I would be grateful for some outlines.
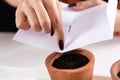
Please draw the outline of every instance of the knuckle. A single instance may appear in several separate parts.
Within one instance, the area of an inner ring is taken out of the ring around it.
[[[22,22],[17,22],[16,25],[16,27],[20,29],[24,27],[23,26]]]
[[[53,21],[53,23],[58,24],[58,22],[59,22],[57,18],[54,18]]]
[[[59,30],[60,26],[61,23],[57,20],[59,19],[54,19],[52,22],[52,24],[54,28],[54,29]]]

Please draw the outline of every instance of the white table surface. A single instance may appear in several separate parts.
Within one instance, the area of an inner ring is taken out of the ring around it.
[[[46,68],[44,64],[44,61],[46,57],[47,56],[53,51],[44,50],[46,49],[41,49],[41,48],[29,45],[14,41],[12,39],[15,33],[6,33],[0,32],[0,69],[5,68],[21,68],[28,69],[28,68],[32,69],[36,69],[44,71],[46,71]],[[115,37],[115,38],[111,40],[98,43],[94,44],[84,47],[86,49],[90,50],[95,56],[95,62],[94,71],[94,75],[105,76],[109,76],[110,78],[110,68],[113,63],[119,59],[120,59],[120,37]]]

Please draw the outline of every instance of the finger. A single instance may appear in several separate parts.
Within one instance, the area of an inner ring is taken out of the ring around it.
[[[60,14],[61,15],[59,15],[61,19],[62,15],[61,17],[62,11],[62,7],[59,1],[58,0],[56,1],[57,3],[57,7]]]
[[[38,31],[36,32],[41,31],[41,27],[40,26],[39,21],[35,12],[31,6],[29,6],[29,4],[25,2],[24,5],[24,12],[28,19],[31,27],[35,29],[35,31]]]
[[[76,3],[71,4],[67,7],[69,7],[74,10],[79,11],[87,9],[92,7],[95,6],[106,3],[107,2],[105,2],[101,0],[86,0],[84,1],[80,1]]]
[[[43,1],[47,11],[51,20],[52,25],[55,35],[57,41],[60,49],[63,50],[64,48],[64,36],[62,28],[61,15],[61,8],[58,2],[56,1],[58,0],[51,0],[47,1],[49,0],[45,0]]]
[[[86,9],[92,6],[93,5],[95,4],[90,3],[93,1],[79,1],[79,2],[69,5],[69,8],[70,6],[73,10],[77,10],[78,11]]]
[[[60,27],[56,29],[54,27],[54,31],[57,42],[60,49],[61,50],[65,49],[64,48],[64,36],[63,31],[61,27]]]
[[[42,31],[45,33],[50,33],[51,29],[51,22],[47,12],[44,6],[41,1],[42,0],[37,0],[35,1],[34,1],[32,5],[37,15],[38,19],[40,23],[41,28],[42,26]]]
[[[63,31],[62,26],[61,26],[60,29],[57,29],[61,31],[56,31],[59,33],[56,33],[56,38],[58,36],[62,36],[57,38],[57,40],[59,40],[59,42],[58,42],[60,50],[63,50],[64,48],[64,35]],[[61,14],[62,12],[60,3],[57,1],[58,6],[57,4],[58,8],[60,15],[59,14],[60,18],[62,17]],[[62,19],[60,19],[60,26],[61,24],[62,25],[62,21],[61,23]]]
[[[60,6],[59,1],[57,1],[57,7],[60,14],[60,19],[61,17],[61,4]],[[51,27],[51,36],[55,35],[54,34],[54,30],[52,25]]]
[[[26,30],[30,29],[30,26],[26,16],[25,15],[19,8],[16,10],[16,27],[20,29]]]

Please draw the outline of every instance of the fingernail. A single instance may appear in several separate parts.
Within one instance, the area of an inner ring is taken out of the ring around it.
[[[51,34],[49,35],[53,36],[54,35],[54,31],[52,27],[51,30]]]
[[[76,3],[72,3],[74,4],[69,4],[68,7],[73,7],[77,6]]]
[[[60,50],[63,50],[64,48],[64,44],[63,40],[59,40],[59,44],[58,42]]]

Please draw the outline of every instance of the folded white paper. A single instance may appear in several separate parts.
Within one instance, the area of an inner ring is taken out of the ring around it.
[[[108,4],[104,4],[97,6],[81,11],[74,11],[68,8],[67,5],[62,3],[62,23],[65,37],[64,46],[64,50],[62,52],[71,50],[77,48],[78,48],[94,43],[102,41],[111,39],[113,38],[113,34],[114,28],[115,19],[117,4],[117,0],[109,0]],[[14,37],[14,40],[29,44],[50,50],[61,52],[55,39],[55,38],[50,36],[50,34],[44,34],[41,32],[35,32],[34,29],[31,29],[28,31],[19,30]]]

